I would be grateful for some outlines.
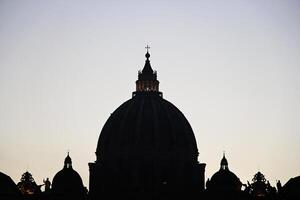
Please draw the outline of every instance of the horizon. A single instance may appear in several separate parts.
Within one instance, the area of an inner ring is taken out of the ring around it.
[[[24,172],[28,170],[38,184],[42,184],[42,180],[49,177],[51,182],[55,174],[63,168],[63,162],[69,150],[73,163],[73,167],[81,176],[87,188],[89,177],[88,163],[95,161],[95,153],[101,129],[112,112],[125,101],[131,98],[138,72],[143,68],[145,60],[145,46],[150,45],[150,59],[152,67],[157,73],[161,91],[164,98],[176,106],[185,116],[193,129],[197,142],[200,162],[206,163],[205,181],[218,171],[224,150],[229,164],[229,169],[237,175],[243,183],[250,182],[257,171],[261,171],[274,187],[278,179],[284,185],[289,179],[300,175],[300,162],[298,153],[300,149],[300,87],[300,41],[299,14],[300,3],[296,1],[253,1],[249,2],[229,1],[225,3],[217,1],[188,1],[184,3],[176,1],[133,1],[127,3],[115,1],[107,2],[87,1],[83,3],[79,1],[0,1],[0,117],[1,121],[0,126],[0,171],[8,175],[17,183]]]

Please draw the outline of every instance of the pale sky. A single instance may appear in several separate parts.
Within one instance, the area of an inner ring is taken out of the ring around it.
[[[206,179],[211,177],[219,168],[222,152],[226,151],[229,167],[244,183],[251,180],[259,169],[274,186],[277,179],[284,183],[290,178],[300,175],[300,39],[300,1],[265,0],[187,1],[148,1],[141,0],[133,1],[73,1],[51,0],[47,1],[13,0],[0,0],[0,171],[9,175],[17,183],[26,170],[30,171],[38,184],[42,184],[43,178],[52,178],[63,166],[63,161],[69,149],[73,162],[73,167],[81,176],[87,187],[89,178],[88,162],[95,161],[95,152],[100,131],[110,114],[126,100],[130,98],[134,90],[138,70],[142,69],[145,59],[145,45],[150,44],[151,61],[152,67],[158,71],[158,77],[164,97],[178,107],[190,122],[196,136],[199,152],[199,161],[206,163]]]

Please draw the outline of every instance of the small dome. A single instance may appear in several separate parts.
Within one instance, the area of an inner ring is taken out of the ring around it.
[[[298,177],[291,178],[284,186],[283,185],[282,192],[285,198],[290,199],[299,199],[300,197],[300,189],[299,191],[300,185],[300,176],[296,176]]]
[[[54,177],[52,183],[52,194],[60,196],[60,195],[65,196],[76,196],[81,199],[84,195],[84,191],[85,191],[80,175],[72,168],[72,164],[71,159],[68,152],[68,154],[66,158],[65,157],[64,168],[57,173]]]
[[[18,189],[16,185],[10,177],[5,174],[0,172],[0,199],[20,199],[17,197],[21,197],[20,191]]]
[[[241,186],[241,183],[238,177],[232,172],[228,170],[220,170],[214,174],[211,179],[209,184],[210,186],[209,190],[210,189],[214,189],[227,190],[240,190]]]
[[[64,193],[70,194],[75,193],[75,194],[83,190],[83,185],[82,180],[80,176],[76,171],[71,168],[66,169],[64,168],[55,175],[52,182],[52,192],[56,194],[66,194]]]
[[[224,153],[220,165],[221,165],[220,170],[213,175],[208,183],[207,188],[210,190],[229,191],[237,191],[241,190],[242,183],[241,183],[239,179],[234,173],[229,170],[228,165],[227,159],[226,158]]]
[[[292,188],[297,186],[297,188],[300,188],[300,176],[298,176],[293,178],[292,178],[282,187],[287,188]]]

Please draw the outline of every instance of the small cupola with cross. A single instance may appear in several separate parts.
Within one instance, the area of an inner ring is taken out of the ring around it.
[[[223,157],[221,161],[221,162],[220,166],[221,164],[220,170],[229,170],[228,166],[228,162],[225,156],[225,152],[223,152]]]
[[[159,82],[157,79],[157,72],[153,70],[150,64],[150,59],[149,61],[150,56],[149,51],[150,47],[148,45],[144,48],[148,49],[145,55],[146,59],[144,67],[141,72],[140,70],[138,73],[138,79],[136,82],[136,93],[139,92],[159,92]]]
[[[68,151],[67,157],[65,159],[64,164],[64,168],[67,169],[72,169],[72,161],[70,155],[69,157],[69,153]]]

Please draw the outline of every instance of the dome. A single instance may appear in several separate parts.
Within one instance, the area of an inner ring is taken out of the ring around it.
[[[118,107],[109,117],[102,129],[99,138],[96,151],[96,162],[89,163],[90,175],[90,187],[89,194],[92,199],[182,199],[187,198],[187,193],[191,196],[195,195],[200,191],[204,191],[204,178],[205,164],[198,162],[198,152],[195,137],[192,129],[188,121],[180,110],[171,103],[163,98],[162,94],[159,90],[159,82],[157,79],[157,73],[151,68],[149,57],[151,56],[147,50],[145,64],[143,70],[138,72],[138,79],[136,82],[136,89],[131,98]],[[123,191],[118,194],[113,191]]]
[[[213,175],[207,185],[208,189],[211,190],[234,191],[237,191],[241,189],[242,184],[239,179],[234,173],[230,171],[228,167],[228,163],[224,153],[221,161],[221,165],[220,170]]]
[[[64,168],[57,173],[54,177],[52,183],[52,193],[58,195],[83,195],[84,189],[84,188],[81,177],[80,176],[72,167],[72,163],[68,152],[68,155],[65,160]]]
[[[300,190],[299,192],[300,184],[300,176],[299,176],[292,178],[283,186],[282,191],[283,195],[288,199],[299,199],[300,195]]]
[[[0,189],[1,187],[0,194],[0,198],[7,199],[14,199],[20,197],[21,197],[20,191],[18,189],[16,185],[10,177],[5,174],[0,172]]]
[[[82,180],[80,176],[75,170],[71,169],[61,169],[54,177],[52,183],[52,192],[55,193],[59,194],[68,193],[73,193],[73,192],[77,193],[77,192],[82,190],[83,189],[83,185]]]
[[[112,113],[103,128],[100,135],[96,152],[98,158],[104,159],[138,157],[157,157],[155,158],[174,157],[186,160],[193,160],[197,158],[198,152],[195,138],[190,124],[180,110],[171,103],[164,99],[156,92],[140,92],[135,94],[132,98],[124,103]]]
[[[228,170],[220,170],[217,172],[211,177],[210,184],[213,188],[223,188],[223,187],[227,189],[237,189],[241,187],[241,183],[238,177],[232,172]]]
[[[292,178],[282,187],[287,188],[297,188],[295,187],[300,188],[300,176],[298,176],[293,178]]]
[[[105,160],[116,159],[145,158],[163,160],[167,158],[171,160],[174,158],[184,161],[197,161],[198,152],[196,142],[193,131],[188,121],[180,110],[167,100],[163,99],[162,94],[159,90],[159,82],[157,79],[157,73],[152,69],[149,59],[150,55],[148,51],[149,47],[147,46],[146,60],[143,70],[138,72],[138,79],[136,82],[136,92],[134,92],[132,98],[125,102],[113,112],[105,124],[100,135],[96,151],[97,159]]]

